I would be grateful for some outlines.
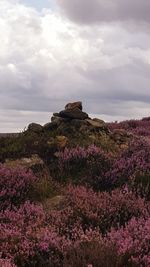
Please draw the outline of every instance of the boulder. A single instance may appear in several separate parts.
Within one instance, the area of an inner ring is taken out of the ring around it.
[[[130,136],[127,132],[126,130],[122,129],[114,129],[112,133],[111,132],[111,137],[115,142],[120,143],[125,143]]]
[[[59,115],[59,113],[53,113],[54,118],[55,117],[58,117]]]
[[[51,116],[51,121],[54,122],[58,125],[60,125],[60,123],[65,122],[67,122],[71,120],[68,118],[64,118],[56,116],[56,118],[54,115],[52,118]]]
[[[47,141],[47,144],[49,148],[54,148],[58,149],[66,147],[66,144],[67,146],[69,140],[68,139],[66,136],[60,135],[61,136],[52,137]]]
[[[58,148],[62,148],[66,147],[66,146],[68,143],[68,138],[65,136],[56,136],[56,143]]]
[[[76,108],[78,109],[69,109],[61,111],[59,114],[60,117],[65,118],[75,119],[84,120],[88,118],[88,114],[84,112],[83,113],[80,109]]]
[[[19,166],[23,167],[27,169],[32,169],[33,172],[36,173],[39,171],[44,169],[45,167],[43,160],[36,154],[31,155],[30,157],[26,157],[14,160],[8,159],[6,161],[5,166],[12,167],[10,168],[15,168]]]
[[[40,124],[34,123],[32,123],[28,125],[28,130],[36,133],[42,132],[43,128]]]
[[[78,129],[84,125],[88,125],[87,124],[86,120],[73,119],[73,121],[72,119],[70,123],[71,125],[72,126],[76,129]]]
[[[53,130],[57,127],[57,123],[55,122],[48,122],[50,123],[46,123],[43,127],[44,130],[50,130],[48,131]]]
[[[74,134],[78,131],[77,130],[75,127],[74,128],[70,122],[63,122],[65,123],[61,123],[57,129],[57,134],[60,135],[65,135],[66,136]]]
[[[94,121],[98,122],[104,125],[107,124],[102,120],[97,118],[93,118],[93,122]]]
[[[93,120],[95,119],[91,120],[93,119],[86,119],[86,120],[89,125],[94,127],[95,128],[103,128],[105,125],[106,124],[102,121],[97,119]]]
[[[97,119],[86,119],[86,121],[88,124],[89,130],[91,127],[91,132],[93,128],[93,130],[95,130],[102,131],[106,133],[110,132],[109,131],[109,130],[106,124],[103,120]]]
[[[80,101],[77,102],[69,103],[65,106],[65,110],[69,110],[68,109],[70,110],[79,109],[82,111],[82,102]]]

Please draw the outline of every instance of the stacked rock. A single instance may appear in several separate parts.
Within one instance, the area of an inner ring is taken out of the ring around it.
[[[36,132],[40,132],[42,129],[45,130],[56,130],[56,133],[63,134],[75,133],[79,132],[83,132],[87,133],[95,131],[101,131],[108,132],[108,129],[104,121],[99,119],[91,119],[86,112],[83,112],[82,102],[78,100],[78,102],[69,103],[66,105],[64,110],[63,110],[58,113],[53,113],[53,115],[50,122],[44,125],[43,127],[39,125],[35,124],[33,124],[29,125],[28,130],[32,130]]]
[[[51,119],[52,123],[57,125],[60,128],[58,129],[66,128],[67,125],[67,130],[72,127],[75,129],[80,129],[78,130],[89,132],[97,129],[106,131],[106,125],[104,121],[99,119],[91,119],[88,115],[87,113],[82,111],[83,109],[82,102],[80,101],[77,102],[69,103],[64,107],[66,108],[58,113],[54,113],[52,118]],[[61,127],[60,125],[61,123]]]
[[[82,102],[78,101],[80,102],[69,103],[65,106],[65,110],[61,111],[60,111],[58,116],[64,118],[75,119],[84,120],[88,118],[88,114],[82,111]]]

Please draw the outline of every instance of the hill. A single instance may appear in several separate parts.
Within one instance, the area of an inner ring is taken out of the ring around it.
[[[68,103],[62,111],[53,114],[52,120],[43,126],[35,123],[30,124],[25,132],[17,134],[0,136],[0,221],[1,225],[0,240],[0,267],[33,267],[37,266],[56,267],[125,267],[150,266],[150,174],[150,117],[139,120],[131,120],[122,122],[106,123],[98,118],[92,119],[84,112],[81,102]]]

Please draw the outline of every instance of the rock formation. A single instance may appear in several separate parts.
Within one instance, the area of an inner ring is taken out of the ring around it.
[[[66,104],[65,109],[65,110],[69,110],[67,109],[71,110],[72,108],[72,110],[76,109],[80,109],[82,112],[82,102],[80,101],[76,102]]]
[[[56,135],[65,135],[81,133],[89,134],[93,132],[103,132],[108,133],[109,131],[104,121],[99,119],[91,119],[87,113],[83,111],[82,101],[77,101],[79,102],[68,103],[63,110],[57,113],[53,113],[53,115],[51,119],[51,122],[46,123],[43,127],[34,123],[29,125],[28,130],[31,130],[35,132],[40,132],[43,128],[43,131],[51,131],[55,130],[56,131]]]

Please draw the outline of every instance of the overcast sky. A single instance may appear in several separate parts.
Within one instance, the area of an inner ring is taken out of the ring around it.
[[[84,110],[91,114],[95,114],[99,117],[108,121],[121,120],[131,118],[141,118],[150,115],[150,0],[0,0],[0,132],[9,132],[20,131],[32,121],[42,123],[50,121],[51,112],[56,112],[62,109],[67,102],[79,100],[83,102]]]

